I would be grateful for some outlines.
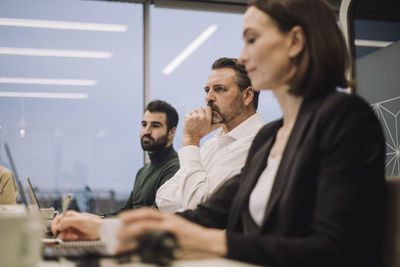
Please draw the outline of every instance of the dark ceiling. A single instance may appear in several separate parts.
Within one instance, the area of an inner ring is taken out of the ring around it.
[[[395,21],[400,22],[400,0],[358,0],[356,7],[356,11],[355,18],[358,19],[381,20],[391,21]]]
[[[400,0],[352,0],[357,3],[355,19],[383,20],[390,21],[400,21]],[[174,8],[183,6],[189,3],[189,4],[200,3],[207,4],[207,8],[212,9],[214,5],[218,11],[221,11],[221,7],[225,4],[229,4],[238,7],[241,11],[241,8],[245,8],[247,4],[248,0],[149,0],[159,5],[167,6],[169,5]],[[338,14],[340,8],[341,0],[327,0],[331,5],[334,11]],[[146,2],[146,0],[96,0],[99,1],[132,2]]]
[[[352,0],[357,2],[356,14],[356,18],[363,19],[375,19],[391,21],[400,21],[400,0]],[[248,1],[246,0],[175,0],[175,2],[181,1],[188,2],[198,2],[220,4],[231,4],[241,6],[246,6]],[[338,13],[340,8],[341,0],[327,0],[331,5],[334,11]]]

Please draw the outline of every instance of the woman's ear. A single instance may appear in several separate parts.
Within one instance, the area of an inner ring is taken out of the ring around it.
[[[305,45],[306,40],[305,37],[302,27],[297,25],[292,28],[289,33],[290,43],[289,56],[290,58],[294,58],[298,56],[303,50]]]

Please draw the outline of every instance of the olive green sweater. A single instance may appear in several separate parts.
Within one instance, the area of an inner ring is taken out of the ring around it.
[[[128,200],[123,207],[118,210],[111,213],[105,214],[106,217],[118,215],[120,212],[145,206],[156,207],[155,201],[156,193],[159,187],[176,173],[180,169],[178,156],[172,145],[164,150],[151,154],[149,154],[150,162],[139,170],[136,176],[133,189]]]

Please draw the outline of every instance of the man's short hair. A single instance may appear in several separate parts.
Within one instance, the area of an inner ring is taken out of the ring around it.
[[[164,101],[160,100],[155,100],[148,103],[145,109],[145,111],[154,112],[161,112],[166,114],[167,129],[168,131],[173,128],[177,127],[178,121],[179,119],[178,114],[174,107],[171,106],[171,105]]]
[[[240,65],[237,59],[233,58],[222,57],[214,61],[212,65],[212,70],[214,70],[224,68],[230,68],[234,70],[236,74],[236,83],[240,90],[242,91],[251,86],[252,86],[250,79],[248,76],[244,66],[241,63]],[[258,106],[259,91],[254,91],[253,104],[253,105],[256,111]]]

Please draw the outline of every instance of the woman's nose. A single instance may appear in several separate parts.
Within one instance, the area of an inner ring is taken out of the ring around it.
[[[243,65],[245,65],[247,61],[247,52],[246,54],[245,48],[243,48],[238,59],[238,62]]]

